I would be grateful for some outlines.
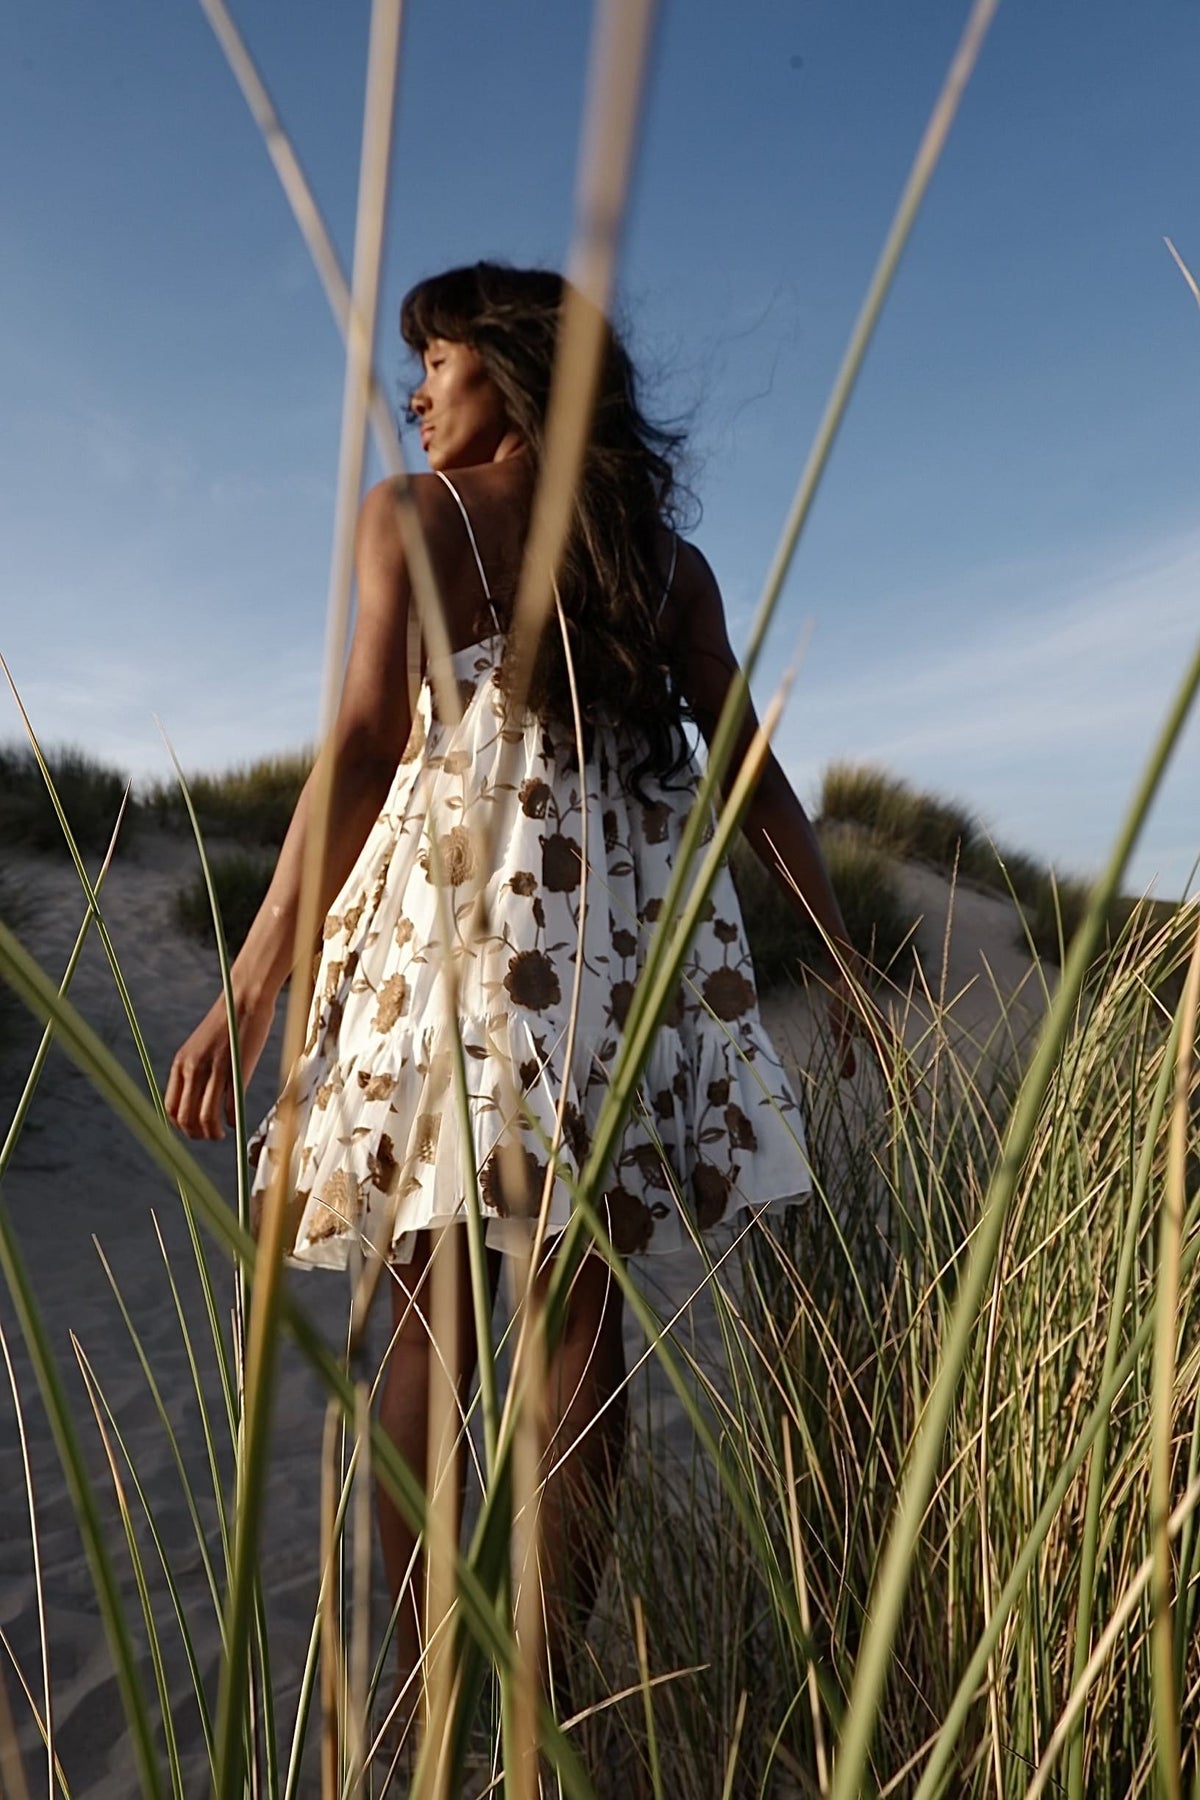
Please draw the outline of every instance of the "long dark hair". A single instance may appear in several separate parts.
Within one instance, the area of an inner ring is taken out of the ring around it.
[[[616,331],[607,320],[592,426],[558,579],[586,739],[595,725],[613,726],[623,746],[623,778],[636,793],[647,773],[667,782],[681,767],[688,751],[682,723],[687,715],[673,661],[659,635],[657,617],[664,590],[656,542],[659,523],[674,524],[680,516],[682,491],[674,466],[685,441],[683,432],[651,423],[640,409],[636,370]],[[480,261],[424,280],[412,288],[401,303],[400,330],[407,345],[419,355],[435,338],[471,344],[503,398],[509,419],[539,468],[561,310],[568,285],[559,273]],[[526,703],[544,721],[574,734],[574,716],[561,630],[553,622],[542,632]]]

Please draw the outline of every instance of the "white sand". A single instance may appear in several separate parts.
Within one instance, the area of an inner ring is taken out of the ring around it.
[[[205,1334],[198,1284],[178,1196],[72,1065],[54,1052],[4,1189],[89,1456],[122,1586],[136,1620],[137,1602],[104,1460],[68,1335],[74,1331],[96,1370],[157,1516],[192,1624],[201,1665],[215,1698],[218,1636],[199,1555],[169,1446],[91,1237],[102,1245],[142,1340],[198,1493],[201,1522],[217,1559],[216,1517],[192,1381],[151,1220],[155,1214],[198,1342]],[[31,1446],[49,1631],[57,1748],[73,1791],[92,1800],[127,1800],[137,1786],[122,1710],[71,1508],[7,1292],[0,1288],[0,1319],[13,1353]],[[112,868],[103,907],[161,1082],[174,1051],[216,994],[216,957],[175,930],[170,902],[195,860],[188,846],[148,828]],[[286,1344],[281,1359],[263,1564],[270,1613],[273,1675],[284,1755],[315,1594],[318,1452],[323,1410],[317,1383]],[[1019,988],[1029,964],[1011,944],[1015,915],[1003,901],[964,891],[957,896],[945,983],[965,1042],[985,1040],[998,1012],[987,969],[1005,995]],[[39,1649],[29,1528],[12,1403],[5,1383],[0,1394],[0,1625],[40,1704]],[[36,910],[26,938],[47,971],[61,975],[84,908],[72,870],[50,858],[11,858],[5,864]],[[163,1601],[159,1614],[188,1796],[207,1792],[207,1765],[179,1635]],[[73,1000],[132,1070],[137,1063],[105,959],[93,935],[73,988]],[[947,884],[923,870],[904,874],[927,918],[921,932],[922,955],[934,981],[942,963]],[[11,1664],[0,1649],[0,1663],[32,1794],[46,1791],[44,1754]],[[801,1065],[809,1055],[814,1025],[803,1000],[766,1002],[763,1014],[783,1053]],[[652,1416],[674,1450],[686,1446],[687,1424],[659,1372],[632,1395],[632,1418]],[[338,1278],[317,1273],[295,1276],[298,1291],[336,1345],[345,1313],[346,1285]],[[645,1264],[644,1281],[661,1311],[682,1301],[700,1276],[689,1258]],[[30,1027],[27,1044],[0,1066],[0,1127],[5,1130],[36,1039]],[[269,1104],[279,1056],[278,1024],[249,1097],[253,1123]],[[199,1161],[230,1196],[234,1190],[233,1145],[194,1145]],[[214,1251],[212,1261],[222,1305],[231,1295],[226,1266]],[[315,1761],[309,1756],[302,1792],[319,1793]],[[631,1359],[644,1349],[639,1329],[626,1332]],[[711,1309],[696,1309],[692,1327],[702,1335]],[[207,1391],[216,1393],[211,1352],[204,1361]],[[911,1042],[921,1034],[919,1009],[905,1028]],[[142,1524],[138,1537],[151,1563],[155,1555]],[[1030,1018],[1041,1009],[1028,982]]]

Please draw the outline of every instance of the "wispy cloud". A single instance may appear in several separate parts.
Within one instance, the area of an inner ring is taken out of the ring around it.
[[[932,788],[965,796],[1010,836],[1030,833],[1030,847],[1087,865],[1099,859],[1200,633],[1200,537],[1199,533],[1167,540],[1106,567],[1078,568],[1067,577],[1057,559],[1040,583],[1036,569],[1025,568],[1008,606],[996,606],[994,574],[986,576],[990,602],[977,629],[959,629],[951,641],[934,642],[915,628],[905,649],[882,660],[838,663],[822,654],[819,632],[801,675],[780,746],[799,783],[812,785],[822,763],[838,758],[881,763]],[[1187,731],[1154,817],[1154,843],[1138,861],[1149,874],[1160,844],[1178,869],[1200,843],[1200,825],[1194,799],[1200,754],[1200,725]],[[961,620],[974,616],[970,579],[962,586]]]

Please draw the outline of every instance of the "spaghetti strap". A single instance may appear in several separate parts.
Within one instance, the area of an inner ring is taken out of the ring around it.
[[[672,551],[667,581],[658,608],[656,617],[660,619],[670,594],[676,568],[679,539],[677,533],[672,533]]]
[[[496,626],[500,630],[500,621],[493,601],[484,566],[466,506],[455,485],[443,471],[439,469],[434,471],[453,495],[463,519],[484,592]]]

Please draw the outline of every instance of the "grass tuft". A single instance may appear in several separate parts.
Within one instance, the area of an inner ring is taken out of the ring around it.
[[[56,790],[81,851],[102,852],[107,846],[127,785],[127,775],[71,746],[44,751]],[[34,754],[26,745],[0,745],[0,846],[67,855],[66,843]],[[126,837],[133,823],[132,812],[127,812],[123,833]]]
[[[186,777],[202,832],[207,837],[226,838],[245,845],[280,847],[302,789],[312,767],[313,753],[307,749],[272,756],[216,774],[196,774]],[[141,806],[163,826],[190,834],[191,828],[181,794],[175,782],[155,782],[142,796]]]
[[[893,973],[917,924],[916,916],[904,901],[893,858],[885,847],[865,833],[824,829],[820,834],[822,851],[854,946],[875,971]],[[825,970],[828,958],[817,928],[805,923],[780,886],[743,839],[736,844],[730,859],[760,992],[767,993],[790,984],[803,969]]]
[[[239,850],[211,857],[210,866],[228,948],[231,956],[240,948],[266,894],[274,868],[274,860],[264,853]],[[190,936],[216,944],[209,896],[202,872],[198,873],[178,890],[175,897],[175,915],[180,928]]]

